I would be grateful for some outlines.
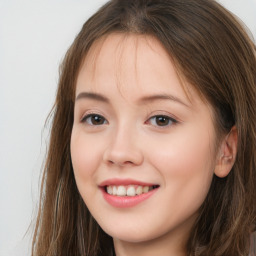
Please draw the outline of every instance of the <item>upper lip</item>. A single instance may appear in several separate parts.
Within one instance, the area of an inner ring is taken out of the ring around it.
[[[149,183],[145,182],[132,179],[126,179],[112,178],[114,179],[109,179],[104,181],[99,184],[100,187],[102,187],[114,185],[133,185],[148,186],[152,186],[157,185],[159,184]]]

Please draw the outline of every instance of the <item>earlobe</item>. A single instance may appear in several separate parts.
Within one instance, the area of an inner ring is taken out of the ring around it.
[[[216,176],[222,178],[227,176],[231,170],[234,164],[236,158],[237,150],[237,129],[234,125],[229,133],[223,140],[221,144],[220,150],[216,163],[214,172]]]

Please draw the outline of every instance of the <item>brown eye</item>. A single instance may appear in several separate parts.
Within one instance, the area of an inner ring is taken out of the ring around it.
[[[162,115],[157,115],[159,116],[154,116],[149,119],[149,121],[153,126],[157,126],[162,127],[169,126],[174,124],[178,122],[174,119],[170,117]]]
[[[102,125],[107,123],[106,119],[103,116],[95,114],[91,114],[86,116],[82,119],[82,122],[84,122],[90,125],[96,126],[98,125]]]
[[[164,126],[168,125],[170,121],[169,118],[163,116],[159,116],[157,117],[156,118],[156,124],[159,126]]]

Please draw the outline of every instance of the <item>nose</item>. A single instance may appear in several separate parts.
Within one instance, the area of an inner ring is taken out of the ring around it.
[[[141,165],[144,159],[139,139],[135,132],[127,127],[128,128],[120,129],[114,133],[113,134],[109,140],[109,143],[104,153],[103,159],[104,158],[105,163],[122,167],[129,165]]]

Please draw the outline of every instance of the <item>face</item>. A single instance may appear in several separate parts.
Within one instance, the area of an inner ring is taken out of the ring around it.
[[[78,75],[74,116],[74,122],[71,140],[71,153],[74,172],[78,189],[84,201],[91,213],[104,231],[117,240],[132,242],[143,242],[160,238],[185,237],[193,224],[199,208],[202,204],[210,187],[214,169],[214,149],[215,135],[211,110],[188,85],[184,85],[189,89],[190,99],[188,99],[170,58],[159,42],[154,38],[147,36],[113,34],[102,40],[95,43],[86,57]]]

